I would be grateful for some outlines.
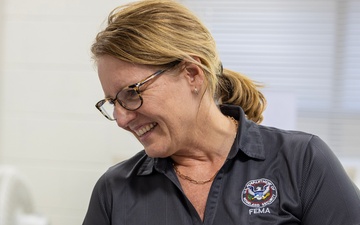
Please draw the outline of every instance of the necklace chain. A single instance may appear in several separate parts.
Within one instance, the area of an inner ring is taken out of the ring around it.
[[[188,176],[183,174],[180,172],[175,164],[173,164],[173,167],[177,175],[181,178],[190,182],[194,184],[201,185],[211,182],[215,177],[218,172],[218,171],[210,178],[206,180],[196,180]]]
[[[234,117],[228,116],[227,116],[235,125],[235,130],[237,133],[238,126],[238,122]]]
[[[211,182],[215,177],[218,172],[218,171],[210,178],[206,180],[196,180],[188,176],[181,173],[178,169],[177,165],[173,164],[173,167],[176,173],[180,178],[188,181],[194,184],[201,185]],[[238,121],[233,118],[234,117],[228,116],[227,116],[235,125],[235,131],[237,131],[238,125]]]

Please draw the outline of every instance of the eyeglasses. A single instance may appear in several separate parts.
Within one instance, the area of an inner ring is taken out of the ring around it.
[[[179,63],[181,61],[174,61],[167,69],[163,69],[156,72],[147,77],[141,81],[124,88],[117,93],[115,99],[107,98],[103,99],[96,103],[95,107],[108,119],[112,121],[116,120],[115,115],[114,117],[115,103],[117,102],[124,108],[131,111],[135,111],[141,107],[143,103],[143,99],[141,95],[140,87],[146,83],[170,69]]]

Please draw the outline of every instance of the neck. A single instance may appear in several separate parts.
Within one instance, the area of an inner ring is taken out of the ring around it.
[[[182,165],[191,167],[203,164],[214,165],[223,163],[227,157],[236,136],[237,126],[233,119],[223,115],[218,108],[215,105],[209,108],[207,112],[198,117],[196,125],[193,131],[189,137],[188,145],[184,148],[176,152],[172,157],[176,165]]]

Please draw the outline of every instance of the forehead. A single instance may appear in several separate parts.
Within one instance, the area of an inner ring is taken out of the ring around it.
[[[97,59],[97,66],[99,79],[105,94],[110,96],[115,94],[121,89],[125,87],[134,83],[138,82],[146,77],[154,71],[154,68],[145,65],[135,64],[123,61],[116,58],[108,55],[104,55]]]

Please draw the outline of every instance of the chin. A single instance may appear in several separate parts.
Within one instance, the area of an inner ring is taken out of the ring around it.
[[[145,152],[149,157],[154,158],[165,158],[170,156],[170,154],[166,151],[158,151],[151,149],[149,149],[145,148]]]

